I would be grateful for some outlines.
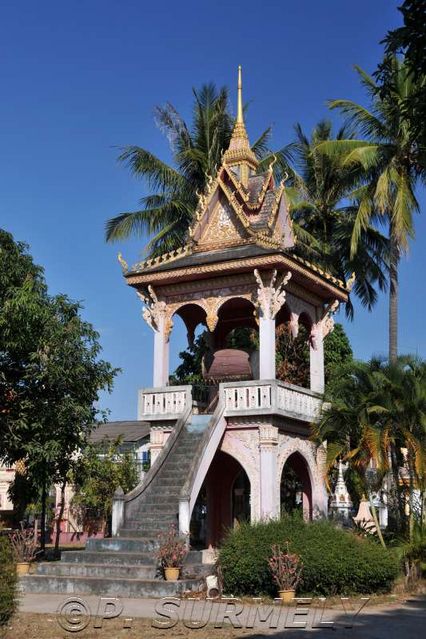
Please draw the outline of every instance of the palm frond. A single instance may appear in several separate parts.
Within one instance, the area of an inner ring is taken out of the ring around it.
[[[136,146],[126,146],[119,157],[118,160],[126,164],[134,175],[146,178],[149,186],[155,190],[162,191],[181,188],[186,182],[184,177],[177,171],[162,161],[153,154],[143,148]]]

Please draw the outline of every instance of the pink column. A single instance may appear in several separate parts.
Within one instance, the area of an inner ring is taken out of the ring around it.
[[[270,424],[259,426],[260,475],[260,515],[262,519],[278,518],[280,514],[280,501],[277,489],[277,475],[278,435],[278,429]]]

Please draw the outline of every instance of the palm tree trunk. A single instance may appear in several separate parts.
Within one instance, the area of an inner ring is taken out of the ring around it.
[[[396,361],[398,354],[398,270],[400,257],[400,253],[398,243],[391,224],[390,231],[390,280],[389,303],[389,360],[391,363]]]
[[[402,489],[401,491],[399,472],[399,464],[395,445],[391,444],[390,448],[391,458],[392,482],[392,488],[394,492],[396,499],[396,507],[393,513],[395,518],[396,526],[398,533],[401,533],[403,529],[403,521],[404,519],[403,514]]]
[[[380,542],[385,549],[387,547],[386,546],[381,529],[380,527],[376,509],[374,505],[370,494],[369,495],[369,501],[370,509],[374,522],[376,529],[377,534],[379,538]]]

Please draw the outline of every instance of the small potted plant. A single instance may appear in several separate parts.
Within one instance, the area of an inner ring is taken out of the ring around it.
[[[289,551],[289,543],[286,541],[286,551],[283,551],[279,545],[272,545],[272,555],[268,560],[268,564],[273,578],[279,589],[279,596],[284,603],[290,603],[294,598],[295,592],[301,578],[303,566],[299,556]]]
[[[9,536],[16,564],[16,570],[18,575],[28,574],[30,568],[30,564],[34,561],[38,553],[38,545],[34,530],[21,528],[12,532]]]
[[[179,536],[175,525],[171,525],[168,531],[159,535],[159,540],[160,544],[157,553],[157,558],[164,571],[165,579],[168,581],[175,581],[179,579],[180,570],[188,552],[187,545],[187,540]]]

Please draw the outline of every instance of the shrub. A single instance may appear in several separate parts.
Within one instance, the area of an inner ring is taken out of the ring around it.
[[[398,573],[398,563],[393,555],[375,542],[365,539],[361,539],[349,531],[336,528],[330,522],[324,521],[305,523],[300,518],[286,517],[281,520],[254,524],[244,524],[228,533],[219,554],[219,562],[223,577],[224,591],[236,595],[258,595],[263,594],[276,595],[276,587],[273,582],[268,566],[268,558],[273,544],[283,544],[288,541],[293,552],[298,554],[303,564],[303,572],[299,590],[305,594],[329,596],[389,591]]]
[[[180,568],[182,565],[188,553],[186,544],[186,540],[180,537],[175,525],[171,525],[169,529],[159,535],[159,547],[157,553],[157,558],[160,564],[163,568],[170,567]]]
[[[16,586],[17,582],[16,571],[16,567],[14,562],[12,549],[9,540],[7,536],[0,536],[0,627],[6,624],[15,610],[16,606]]]
[[[299,556],[289,551],[289,544],[287,541],[286,546],[286,550],[282,550],[280,546],[274,544],[271,549],[272,554],[268,561],[269,569],[274,580],[280,591],[285,590],[290,590],[295,591],[301,579],[303,569],[303,565],[300,560]]]

